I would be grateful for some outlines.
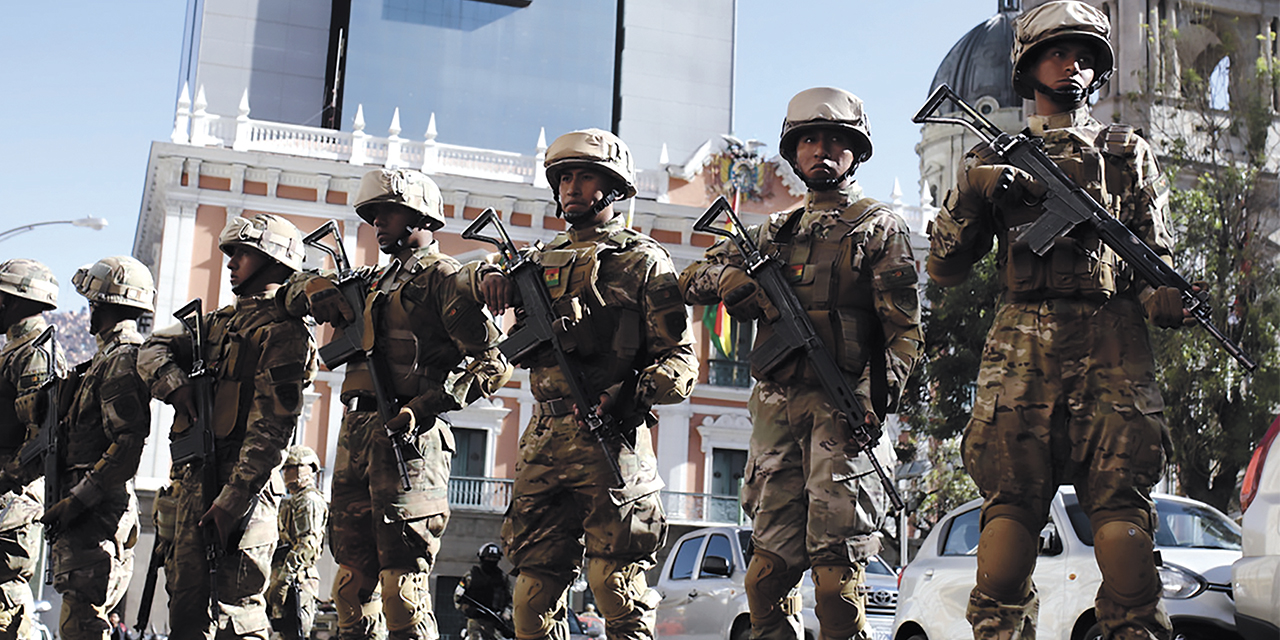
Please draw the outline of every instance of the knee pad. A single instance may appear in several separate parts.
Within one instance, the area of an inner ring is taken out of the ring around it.
[[[616,620],[626,617],[638,607],[646,610],[655,609],[659,597],[654,591],[652,599],[643,570],[639,563],[623,563],[615,560],[600,558],[588,558],[588,581],[601,615],[607,620]]]
[[[379,575],[383,603],[382,610],[385,617],[388,632],[393,633],[410,629],[426,624],[431,617],[428,585],[429,573],[405,569],[384,569]]]
[[[380,611],[380,598],[377,590],[378,584],[376,577],[366,575],[348,566],[340,565],[334,579],[332,594],[340,628],[350,628],[357,625],[362,620],[375,619]]]
[[[1127,609],[1149,604],[1158,598],[1163,587],[1155,566],[1153,540],[1145,525],[1148,520],[1145,513],[1135,512],[1130,519],[1117,518],[1094,523],[1094,540],[1095,556],[1104,578],[1098,596],[1108,598]]]
[[[1039,545],[1037,536],[1028,528],[1024,519],[999,513],[988,519],[981,531],[977,555],[977,574],[976,585],[979,591],[1000,602],[1012,603],[1024,601],[1031,590],[1031,575],[1035,565]]]
[[[801,606],[799,593],[793,591],[800,581],[803,571],[790,569],[782,558],[771,552],[757,549],[752,555],[745,579],[745,586],[752,624],[757,627],[777,624],[786,617],[799,613]]]
[[[861,588],[866,577],[862,566],[838,565],[823,565],[811,567],[815,589],[815,613],[819,620],[821,634],[824,640],[840,640],[855,637],[865,625],[865,599]]]
[[[564,593],[568,583],[558,583],[549,578],[522,570],[517,577],[513,591],[513,625],[518,639],[540,639],[553,635],[558,624],[564,617]]]

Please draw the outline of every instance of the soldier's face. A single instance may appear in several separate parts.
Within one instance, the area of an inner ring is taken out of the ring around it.
[[[594,205],[604,198],[606,191],[612,186],[607,178],[599,172],[588,168],[579,167],[566,170],[560,174],[558,185],[561,206],[568,221],[574,223],[584,220]],[[612,213],[610,208],[607,209],[611,218]]]
[[[272,261],[268,256],[257,250],[241,245],[231,245],[229,248],[230,254],[227,267],[229,271],[229,280],[234,290],[243,295],[251,295],[260,291],[238,291],[239,287],[244,284],[250,282],[251,278],[262,269],[268,267]],[[258,280],[264,287],[267,282],[266,280]]]
[[[315,477],[311,467],[306,465],[292,465],[283,467],[282,474],[286,484],[290,491],[296,491],[305,486],[309,486]]]
[[[373,224],[380,249],[385,253],[396,253],[415,229],[411,226],[417,219],[417,213],[401,206],[386,204],[382,204],[374,211]]]
[[[852,136],[841,129],[829,128],[815,128],[802,133],[797,141],[796,154],[796,162],[804,178],[818,180],[827,180],[840,177],[853,167],[855,160]]]
[[[1096,57],[1094,47],[1086,42],[1068,39],[1064,39],[1047,44],[1034,67],[1035,78],[1041,83],[1051,89],[1069,89],[1074,87],[1082,90],[1091,85],[1096,76]]]

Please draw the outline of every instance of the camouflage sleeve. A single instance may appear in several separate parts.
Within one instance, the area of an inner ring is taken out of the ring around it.
[[[455,275],[455,281],[452,285],[458,294],[472,302],[479,303],[484,300],[480,292],[480,284],[485,275],[502,270],[498,265],[499,253],[491,253],[480,259],[471,261],[462,265]]]
[[[967,278],[971,266],[983,257],[992,248],[994,236],[992,203],[969,187],[966,177],[968,169],[983,163],[973,151],[966,155],[964,166],[959,170],[956,188],[948,192],[943,202],[942,210],[931,224],[930,233],[930,251],[926,264],[928,273],[934,281],[943,286],[956,286]]]
[[[643,281],[642,316],[645,321],[646,344],[649,364],[642,369],[637,381],[636,402],[641,406],[678,403],[690,395],[698,373],[698,363],[694,350],[688,310],[681,295],[673,264],[665,252],[655,251]]]
[[[178,354],[190,354],[192,348],[190,338],[180,323],[155,331],[140,348],[137,355],[137,371],[141,379],[148,387],[152,397],[164,401],[175,390],[190,383],[186,371],[179,365]],[[209,323],[211,316],[206,314],[205,322]]]
[[[1138,137],[1129,168],[1135,180],[1121,197],[1120,220],[1168,264],[1173,265],[1172,253],[1174,246],[1169,217],[1169,202],[1170,186],[1167,178],[1160,168],[1154,152],[1144,139]],[[1143,280],[1140,284],[1140,295],[1144,295],[1153,289]]]
[[[296,574],[306,568],[315,566],[322,552],[322,545],[327,516],[327,504],[314,492],[308,492],[305,499],[298,506],[291,523],[293,530],[288,532],[291,542],[290,548],[284,562],[286,570],[291,574]]]
[[[693,262],[680,274],[678,283],[685,302],[690,305],[711,305],[720,303],[719,283],[721,275],[726,266],[742,267],[744,263],[742,256],[734,244],[726,238],[720,238],[705,252],[703,260]],[[746,233],[758,242],[761,231],[760,226],[750,226]]]
[[[150,430],[150,393],[136,370],[138,347],[126,346],[111,352],[109,361],[101,367],[102,377],[98,393],[104,433],[112,442],[97,463],[69,492],[87,506],[98,504],[104,489],[122,486],[137,473],[143,449]]]
[[[923,345],[918,278],[908,230],[904,222],[894,214],[883,216],[871,241],[880,246],[872,247],[875,258],[871,265],[875,307],[885,338],[886,373],[889,390],[888,411],[894,412],[905,382],[921,356]]]
[[[17,349],[4,364],[5,385],[11,387],[14,393],[13,409],[18,422],[14,426],[11,434],[7,428],[4,435],[12,440],[2,446],[16,452],[5,464],[2,472],[7,481],[25,485],[40,477],[44,473],[39,465],[32,465],[24,469],[19,464],[24,448],[37,446],[34,442],[47,408],[41,400],[41,391],[50,379],[48,354],[44,350],[33,348],[30,342]],[[67,372],[62,350],[55,349],[54,372],[61,376]]]
[[[473,291],[466,290],[459,275],[465,268],[459,269],[451,265],[441,269],[434,289],[441,320],[451,340],[464,356],[463,369],[450,377],[447,384],[447,390],[461,406],[465,407],[481,397],[489,397],[508,382],[514,370],[497,348],[503,336],[495,320],[475,296]]]
[[[335,281],[339,275],[334,270],[296,271],[281,287],[274,296],[278,308],[288,315],[294,317],[303,317],[311,314],[310,303],[307,292],[308,284],[317,279],[324,278]],[[362,268],[356,272],[363,274],[370,269]]]
[[[286,448],[295,428],[303,406],[302,392],[315,378],[318,366],[315,342],[304,323],[296,318],[270,323],[262,334],[259,358],[255,369],[253,397],[246,420],[245,437],[228,481],[214,503],[237,518],[249,512],[252,498],[269,482],[273,470],[282,463]]]

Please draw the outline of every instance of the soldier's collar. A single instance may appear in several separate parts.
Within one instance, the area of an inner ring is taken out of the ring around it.
[[[1028,127],[1033,136],[1043,136],[1045,131],[1081,127],[1087,126],[1093,123],[1094,119],[1087,104],[1083,104],[1072,111],[1050,115],[1032,115],[1028,117]]]
[[[566,234],[571,244],[591,242],[598,242],[623,229],[624,223],[621,215],[615,215],[614,217],[598,225],[592,227],[579,229],[571,226],[566,230]]]
[[[33,337],[44,330],[48,325],[41,315],[36,315],[21,320],[12,325],[6,333],[6,344],[15,344],[27,337]]]
[[[232,306],[238,311],[246,311],[255,309],[261,307],[274,305],[274,297],[279,288],[272,288],[260,294],[245,296],[239,296],[233,301]]]
[[[804,208],[809,211],[843,208],[856,202],[863,197],[863,189],[855,179],[841,189],[826,191],[808,191],[805,198]]]
[[[125,319],[108,328],[104,329],[95,336],[99,349],[114,342],[118,342],[130,344],[142,344],[143,338],[138,330],[136,320],[130,319]]]
[[[400,260],[401,264],[410,264],[416,261],[420,257],[433,255],[439,253],[439,244],[437,240],[433,239],[428,245],[421,247],[414,247],[406,248],[397,253],[394,257]]]

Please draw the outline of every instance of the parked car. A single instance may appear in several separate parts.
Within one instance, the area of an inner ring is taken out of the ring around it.
[[[1178,638],[1185,640],[1238,640],[1242,637],[1236,632],[1229,579],[1231,563],[1240,557],[1240,530],[1229,518],[1207,504],[1185,498],[1158,494],[1154,497],[1159,522],[1154,541],[1163,561],[1159,570],[1164,586],[1163,597]],[[973,637],[964,613],[975,578],[981,500],[974,500],[948,513],[930,532],[915,558],[902,571],[893,640],[946,640]],[[1040,534],[1040,552],[1034,574],[1041,601],[1036,635],[1043,640],[1091,640],[1100,636],[1093,606],[1101,575],[1094,556],[1092,532],[1087,515],[1079,504],[1073,488],[1062,487],[1051,504],[1049,521]]]
[[[695,530],[681,537],[667,556],[655,587],[662,596],[657,611],[656,636],[661,640],[746,640],[749,633],[749,610],[744,586],[751,545],[750,527],[718,526]],[[868,617],[875,640],[887,640],[891,630],[897,591],[895,571],[878,558],[873,558],[868,567],[868,585],[873,588],[868,600]],[[818,622],[814,612],[813,584],[807,571],[800,587],[805,640],[818,638]]]
[[[1280,418],[1276,418],[1259,444],[1247,468],[1241,492],[1243,557],[1232,565],[1232,583],[1237,608],[1235,618],[1239,630],[1244,636],[1261,640],[1280,640]]]

